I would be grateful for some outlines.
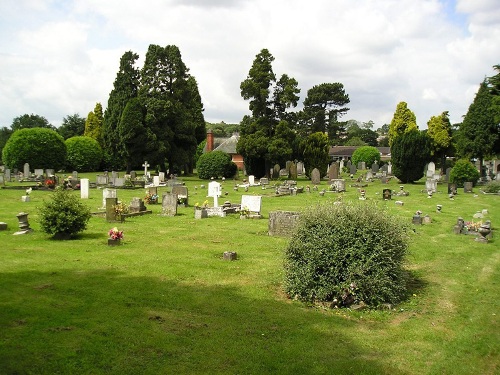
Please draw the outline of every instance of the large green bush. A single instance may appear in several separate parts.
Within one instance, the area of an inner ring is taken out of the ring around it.
[[[3,150],[2,159],[6,166],[22,170],[25,163],[29,163],[31,169],[38,168],[45,169],[49,168],[57,170],[64,168],[66,162],[67,150],[63,137],[53,130],[44,128],[26,128],[15,131],[8,140]]]
[[[457,186],[463,186],[464,182],[471,182],[475,185],[479,178],[480,174],[476,167],[467,159],[461,159],[456,162],[454,166],[450,172],[450,182],[457,184]]]
[[[363,302],[370,306],[375,306],[385,303],[396,303],[406,295],[406,280],[403,265],[409,244],[408,233],[408,225],[402,224],[400,219],[371,204],[337,204],[330,203],[311,208],[300,216],[298,228],[286,249],[284,265],[285,274],[284,281],[285,292],[292,298],[312,302],[327,302],[337,306],[348,306],[353,303]]]
[[[397,136],[394,140],[391,147],[391,159],[393,166],[393,174],[403,183],[413,182],[417,181],[423,177],[426,163],[428,163],[431,158],[430,145],[430,138],[423,132],[415,129]]]
[[[352,161],[356,166],[360,162],[365,162],[367,167],[370,168],[375,161],[380,162],[380,151],[376,147],[370,146],[363,146],[358,148],[353,152],[352,157]]]
[[[90,219],[91,215],[90,209],[84,204],[74,195],[69,192],[58,187],[50,199],[44,202],[42,206],[39,210],[40,224],[42,231],[48,234],[54,235],[55,238],[63,239],[74,235],[86,229],[87,224]]]
[[[233,177],[237,171],[237,167],[235,163],[231,161],[231,156],[225,152],[219,151],[213,151],[204,154],[199,157],[197,164],[197,172],[200,179],[207,179],[223,177]]]
[[[103,152],[98,142],[93,138],[85,136],[76,136],[71,138],[70,138],[65,141],[67,149],[67,170],[75,170],[81,172],[87,172],[96,171],[99,167],[103,157]]]

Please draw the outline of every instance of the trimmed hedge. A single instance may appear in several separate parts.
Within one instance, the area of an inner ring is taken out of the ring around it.
[[[235,163],[231,161],[231,156],[225,152],[219,151],[213,151],[201,155],[198,160],[197,165],[197,171],[199,179],[207,179],[223,177],[228,178],[234,177],[237,171],[237,167]]]
[[[97,170],[101,163],[103,156],[103,152],[98,142],[93,138],[85,136],[76,136],[71,138],[70,138],[65,141],[67,149],[67,170],[75,170],[81,172],[92,172]]]
[[[327,302],[340,307],[362,302],[370,306],[375,306],[385,303],[397,303],[406,296],[406,274],[403,267],[409,244],[409,225],[401,223],[400,219],[391,215],[377,206],[365,203],[335,205],[330,203],[313,207],[300,216],[298,228],[285,251],[284,271],[285,269],[284,286],[285,291],[290,297],[309,302]]]
[[[6,166],[23,170],[24,163],[29,163],[31,169],[37,168],[44,169],[50,168],[57,170],[64,168],[66,163],[67,149],[63,137],[53,130],[44,128],[26,128],[15,131],[8,140],[2,152],[2,159]]]

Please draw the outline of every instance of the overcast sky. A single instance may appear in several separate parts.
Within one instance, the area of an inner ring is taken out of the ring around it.
[[[320,83],[341,82],[350,98],[349,111],[342,120],[374,121],[376,128],[391,121],[398,102],[405,101],[416,116],[419,127],[423,130],[431,116],[449,111],[452,123],[460,122],[483,79],[496,73],[491,66],[500,64],[500,0],[163,0],[1,0],[0,5],[0,125],[9,127],[16,116],[34,113],[45,117],[54,125],[59,126],[65,116],[75,114],[86,117],[98,101],[105,107],[124,52],[131,50],[140,55],[139,68],[150,44],[178,46],[191,74],[197,79],[205,110],[205,120],[211,122],[239,123],[245,114],[249,114],[248,103],[241,98],[239,86],[246,77],[256,55],[266,47],[274,57],[273,70],[278,77],[285,73],[298,80],[302,102],[310,88]]]

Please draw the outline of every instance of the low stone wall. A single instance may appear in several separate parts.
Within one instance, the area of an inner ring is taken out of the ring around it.
[[[299,217],[299,212],[287,211],[274,211],[269,213],[269,219],[268,234],[271,236],[276,236],[291,237],[295,231],[298,223]]]

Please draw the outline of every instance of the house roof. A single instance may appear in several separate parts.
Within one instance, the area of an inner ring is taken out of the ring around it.
[[[332,157],[352,157],[353,152],[360,146],[331,146],[329,151],[329,155]],[[391,151],[390,152],[390,147],[376,147],[379,151],[381,154],[381,156],[386,156],[390,155]]]
[[[237,154],[236,150],[236,146],[239,138],[239,136],[235,134],[228,138],[215,138],[214,141],[214,151],[222,151],[227,153],[231,155],[233,154]]]

